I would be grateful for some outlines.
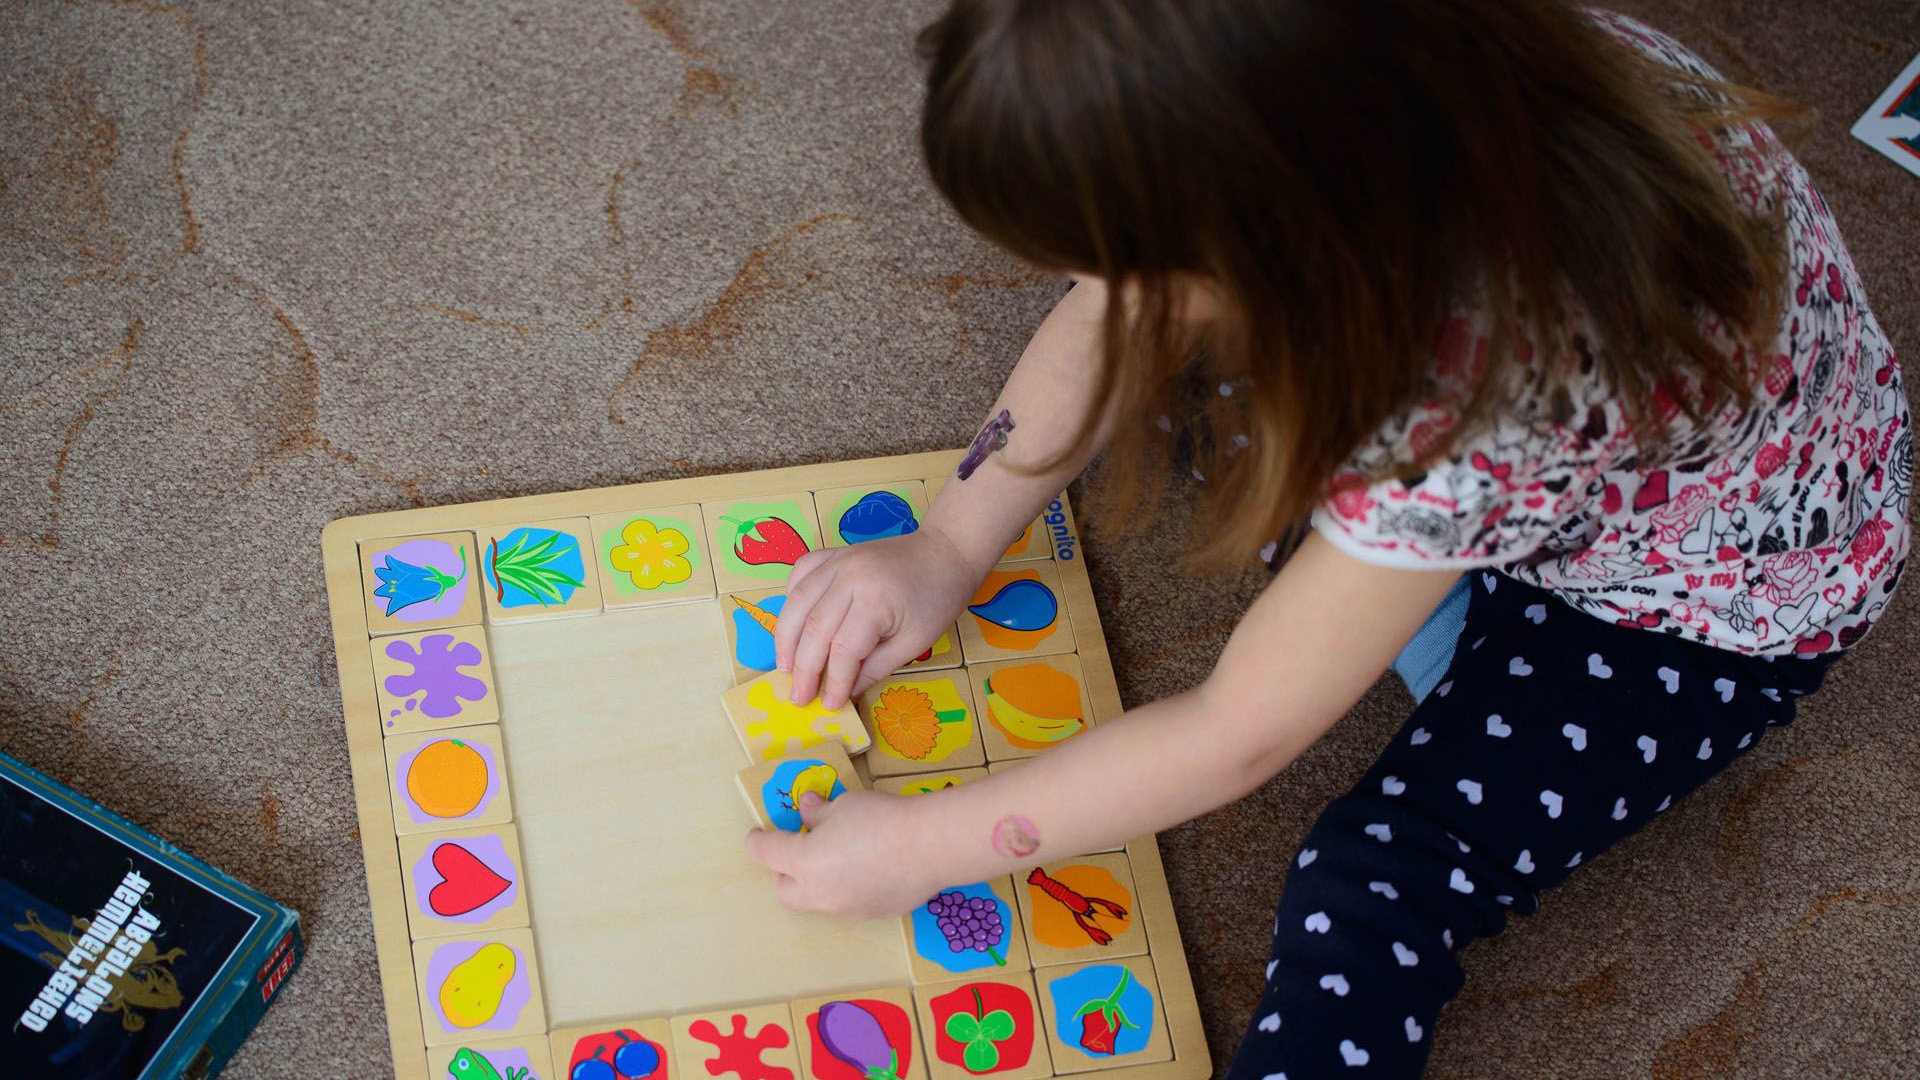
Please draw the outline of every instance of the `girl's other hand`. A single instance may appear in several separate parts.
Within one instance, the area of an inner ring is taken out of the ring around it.
[[[801,796],[797,809],[809,831],[800,833],[755,830],[747,836],[748,853],[775,873],[779,900],[789,908],[856,918],[900,916],[934,895],[944,885],[920,868],[918,854],[926,849],[915,837],[918,827],[911,799],[866,791],[849,791],[828,803],[812,792]]]
[[[828,708],[840,708],[854,695],[887,676],[930,646],[951,623],[978,583],[957,546],[935,526],[923,525],[918,531],[902,536],[810,552],[795,564],[775,633],[777,665],[792,674],[792,702],[803,705],[819,695]]]

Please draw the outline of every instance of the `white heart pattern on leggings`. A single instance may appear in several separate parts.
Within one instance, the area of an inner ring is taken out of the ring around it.
[[[1515,870],[1523,874],[1531,874],[1536,868],[1531,856],[1530,849],[1522,849],[1514,865]]]
[[[1741,739],[1737,744],[1737,748],[1741,749],[1745,749],[1751,744],[1753,737],[1752,733],[1747,733],[1742,735]]]
[[[1318,853],[1316,849],[1306,848],[1301,850],[1298,857],[1297,862],[1298,867],[1303,869],[1312,864],[1317,858]]]
[[[1438,696],[1443,698],[1448,696],[1453,685],[1452,680],[1448,680],[1435,688],[1434,693]]]
[[[1410,734],[1409,739],[1410,745],[1417,746],[1427,743],[1431,738],[1431,733],[1423,728],[1416,728]]]
[[[1270,1033],[1278,1031],[1281,1025],[1281,1018],[1277,1012],[1272,1012],[1260,1020],[1257,1025],[1259,1031]]]
[[[1572,723],[1566,723],[1562,729],[1562,733],[1570,742],[1574,751],[1585,751],[1587,744],[1587,734],[1585,728]]]
[[[1491,595],[1495,590],[1497,579],[1492,573],[1483,573],[1482,579],[1486,591]]]
[[[1477,781],[1469,779],[1463,779],[1457,782],[1456,787],[1466,798],[1470,805],[1478,805],[1482,802],[1483,794],[1482,785]]]
[[[1536,625],[1544,624],[1547,612],[1544,604],[1535,604],[1526,608],[1524,612],[1525,616]]]
[[[1474,885],[1467,877],[1464,871],[1459,868],[1454,868],[1450,874],[1449,887],[1453,890],[1465,894],[1471,894],[1474,890]]]
[[[1551,790],[1543,790],[1538,798],[1547,811],[1548,816],[1553,819],[1559,818],[1562,812],[1563,800],[1561,795]]]
[[[1714,687],[1719,694],[1723,703],[1730,703],[1735,693],[1736,685],[1732,680],[1723,677],[1715,680]]]
[[[1703,739],[1697,754],[1697,758],[1702,761],[1710,759],[1712,755],[1712,746],[1710,737]]]
[[[1680,677],[1678,672],[1668,667],[1663,666],[1658,668],[1656,673],[1664,684],[1668,693],[1673,695],[1677,692]]]
[[[1363,830],[1365,834],[1373,837],[1384,843],[1391,842],[1392,836],[1390,826],[1384,823],[1374,823],[1366,826]]]
[[[1502,717],[1498,714],[1489,715],[1486,721],[1486,732],[1490,737],[1507,738],[1512,734],[1512,727],[1505,723]]]
[[[1405,1032],[1410,1043],[1418,1043],[1424,1035],[1424,1030],[1411,1015],[1405,1018]]]
[[[1370,1060],[1370,1052],[1360,1048],[1351,1040],[1341,1040],[1340,1049],[1343,1060],[1348,1067],[1359,1067],[1367,1065]]]
[[[1383,778],[1381,786],[1383,794],[1389,796],[1400,796],[1406,791],[1406,784],[1393,775]]]
[[[1323,975],[1319,981],[1319,986],[1323,989],[1330,990],[1338,996],[1343,997],[1349,993],[1350,987],[1344,975],[1338,973]]]
[[[1402,943],[1397,941],[1392,943],[1392,949],[1399,964],[1405,967],[1417,966],[1419,961],[1416,953]]]
[[[1397,890],[1391,883],[1377,880],[1369,882],[1369,890],[1374,893],[1379,894],[1390,900],[1394,900],[1398,898]]]
[[[1626,800],[1623,796],[1617,799],[1611,815],[1613,820],[1624,820],[1627,815]]]
[[[1510,675],[1524,677],[1532,674],[1533,668],[1521,657],[1516,655],[1510,659],[1509,670]]]
[[[1657,741],[1650,736],[1642,735],[1636,740],[1636,744],[1642,752],[1644,762],[1650,764],[1655,760],[1657,749]]]
[[[1304,919],[1304,929],[1309,932],[1323,934],[1329,933],[1331,926],[1330,918],[1325,911],[1317,911]]]
[[[1265,970],[1265,978],[1271,980],[1274,971],[1277,967],[1278,959],[1270,960]],[[1277,1013],[1276,1015],[1276,1027],[1277,1025]]]
[[[1576,852],[1566,864],[1566,868],[1571,869],[1577,867],[1581,863],[1584,853]]]
[[[1610,679],[1613,673],[1613,669],[1607,665],[1599,653],[1589,654],[1587,668],[1588,672],[1591,676],[1602,679]]]

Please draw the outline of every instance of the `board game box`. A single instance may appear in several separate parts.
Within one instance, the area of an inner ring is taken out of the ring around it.
[[[10,1080],[97,1077],[161,1080],[215,1076],[263,1014],[304,954],[298,915],[10,757],[0,753],[0,962],[0,1005],[9,1020],[0,1038],[0,1073]]]

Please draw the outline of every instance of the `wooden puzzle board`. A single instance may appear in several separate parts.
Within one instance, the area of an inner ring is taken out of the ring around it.
[[[746,856],[741,838],[753,821],[733,779],[746,759],[719,697],[737,681],[719,599],[710,590],[696,600],[529,621],[485,620],[499,728],[455,728],[454,734],[497,730],[530,921],[537,1026],[503,1032],[543,1046],[550,1031],[671,1016],[880,987],[910,990],[910,961],[898,919],[858,922],[790,912],[779,905],[766,873]],[[672,506],[694,506],[775,493],[885,486],[948,476],[960,453],[941,452],[641,484],[347,518],[326,527],[323,546],[354,783],[396,1076],[406,1080],[447,1076],[443,1063],[460,1038],[432,1037],[416,967],[415,939],[454,934],[463,928],[411,931],[402,844],[420,847],[396,801],[389,754],[405,735],[383,733],[383,715],[416,720],[386,700],[375,671],[374,647],[388,640],[363,586],[362,545],[423,536]],[[1099,1075],[1132,1080],[1196,1080],[1212,1070],[1156,842],[1150,837],[1126,845],[1136,908],[1151,960],[1160,1000],[1154,1034],[1171,1042],[1171,1060],[1096,1069]],[[1054,559],[1095,721],[1123,711],[1084,563]],[[448,617],[449,626],[477,623],[478,601]],[[558,1057],[541,1077],[565,1077],[566,1061]]]

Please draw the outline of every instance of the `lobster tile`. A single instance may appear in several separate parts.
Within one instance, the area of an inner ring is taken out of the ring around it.
[[[903,1080],[928,1080],[924,1048],[916,1030],[915,1007],[909,988],[893,987],[804,998],[790,1004],[801,1065],[800,1080],[838,1080],[850,1076],[888,1075]],[[890,1061],[876,1057],[853,1062],[828,1050],[819,1029],[821,1008],[835,1002],[852,1004],[878,1021],[893,1067],[879,1069]]]
[[[874,742],[866,758],[869,771],[876,777],[914,773],[939,768],[951,769],[982,766],[986,761],[970,681],[962,671],[899,674],[875,684],[857,698],[858,709]]]
[[[1043,1016],[1036,999],[1033,972],[1001,969],[952,981],[915,985],[914,994],[922,1035],[927,1037],[927,1060],[931,1080],[970,1080],[982,1076],[1003,1080],[1039,1080],[1054,1073],[1047,1038],[1042,1030]],[[976,1040],[969,1042],[956,1038],[949,1025],[955,1016],[966,1015],[978,1018],[1004,1009],[1013,1022],[1012,1036],[1003,1040]],[[967,1065],[966,1051],[984,1041],[989,1055],[975,1060],[976,1068]]]
[[[765,830],[800,831],[798,812],[793,802],[795,783],[805,783],[818,793],[821,789],[864,790],[865,786],[842,746],[829,740],[806,751],[774,761],[759,762],[737,773],[736,781],[758,828]]]
[[[801,492],[701,505],[719,593],[750,591],[783,584],[789,577],[794,560],[821,545],[821,533],[812,493]]]
[[[869,486],[826,489],[814,492],[814,499],[825,547],[844,546],[889,536],[901,535],[915,531],[924,520],[928,504],[925,485],[920,480],[904,480],[896,482]]]
[[[1144,954],[1148,951],[1148,940],[1139,908],[1137,889],[1126,854],[1111,851],[1055,861],[1015,877],[1015,889],[1031,956],[1036,967]],[[1101,934],[1109,938],[1104,944],[1095,939]]]
[[[951,887],[941,892],[961,891],[967,898],[992,899],[1001,918],[1001,932],[997,938],[990,938],[986,950],[965,949],[955,952],[938,924],[938,917],[924,904],[903,916],[901,921],[912,978],[915,984],[946,981],[978,974],[1022,970],[1031,966],[1010,876],[1003,876],[983,882]]]

